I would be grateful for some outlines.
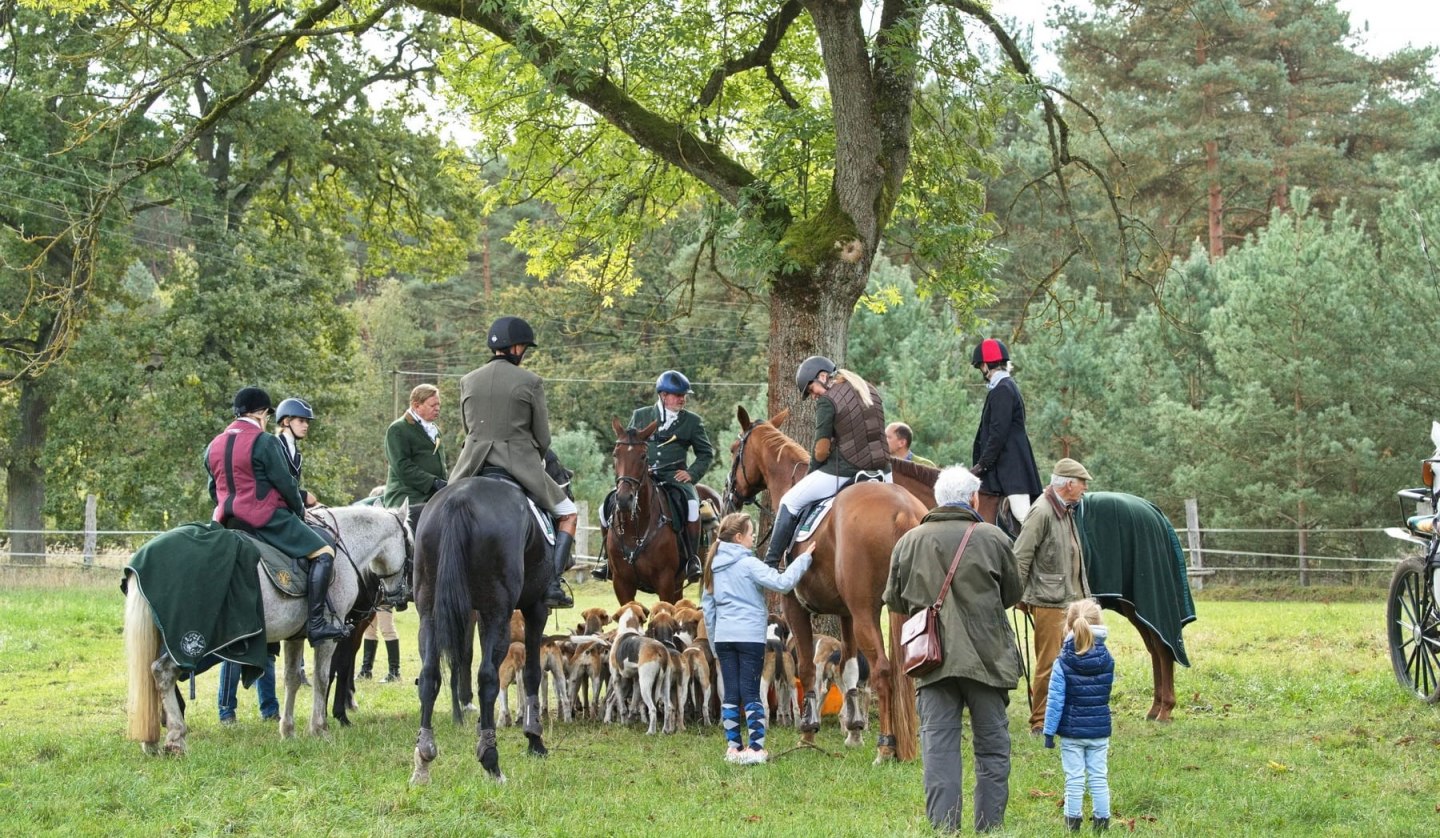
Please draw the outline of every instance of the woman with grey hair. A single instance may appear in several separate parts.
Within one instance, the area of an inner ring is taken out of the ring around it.
[[[970,710],[975,771],[974,823],[977,833],[1002,827],[1007,804],[1011,749],[1006,715],[1010,692],[1017,686],[1022,667],[1013,631],[1004,611],[1020,600],[1021,584],[1008,536],[1001,529],[983,522],[974,507],[981,480],[961,465],[943,469],[934,486],[938,506],[899,540],[894,549],[884,600],[892,612],[909,615],[934,604],[953,565],[955,569],[939,617],[944,662],[916,680],[922,729],[922,754],[927,817],[936,829],[958,831],[962,812],[962,720],[966,708]]]

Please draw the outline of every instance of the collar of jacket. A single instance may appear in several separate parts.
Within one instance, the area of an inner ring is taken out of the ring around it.
[[[1048,500],[1060,518],[1065,518],[1071,516],[1071,511],[1068,505],[1056,494],[1053,486],[1047,486],[1043,493],[1044,497]]]
[[[967,506],[959,506],[946,505],[935,507],[926,514],[921,523],[936,521],[967,521],[978,522],[982,520],[975,510]]]

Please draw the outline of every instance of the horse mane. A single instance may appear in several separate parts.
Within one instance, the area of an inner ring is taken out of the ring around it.
[[[857,373],[848,369],[840,368],[837,372],[838,377],[849,382],[856,390],[860,397],[863,404],[868,407],[874,403],[871,394],[871,386]]]
[[[794,458],[809,463],[809,452],[801,445],[778,428],[766,422],[757,422],[753,427],[769,428],[773,433],[761,435],[756,441],[761,445],[763,459],[774,458],[775,462],[781,462],[783,458],[787,454]]]
[[[937,468],[928,466],[912,461],[890,456],[889,461],[893,472],[911,479],[933,489],[941,470]]]

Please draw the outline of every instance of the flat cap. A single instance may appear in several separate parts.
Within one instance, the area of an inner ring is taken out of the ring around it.
[[[1082,464],[1072,458],[1062,458],[1056,463],[1052,472],[1055,476],[1079,479],[1087,481],[1093,480],[1091,475]]]

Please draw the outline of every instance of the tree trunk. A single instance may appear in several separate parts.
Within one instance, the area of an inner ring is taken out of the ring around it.
[[[45,476],[41,463],[46,437],[46,422],[51,403],[51,397],[43,381],[27,378],[20,383],[19,407],[9,460],[6,464],[7,508],[6,527],[11,530],[43,530],[43,512],[45,500]],[[12,534],[11,561],[15,564],[44,565],[45,542],[43,536],[37,532]]]

